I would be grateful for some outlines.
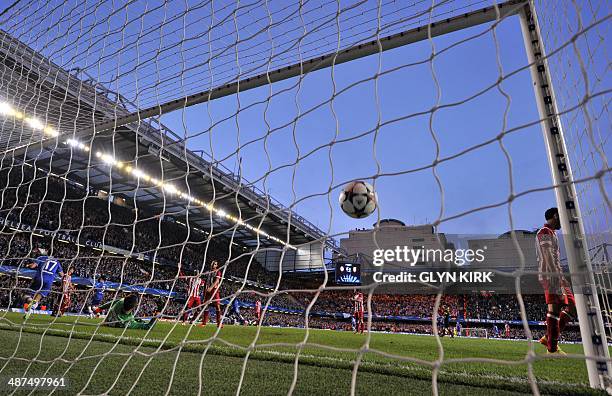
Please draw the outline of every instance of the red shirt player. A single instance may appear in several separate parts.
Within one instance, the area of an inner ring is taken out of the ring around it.
[[[362,293],[354,289],[354,294],[352,298],[354,305],[354,315],[356,327],[355,328],[355,332],[363,333],[365,328],[364,321],[364,298]]]
[[[546,320],[547,333],[539,341],[547,347],[549,353],[565,354],[558,346],[558,340],[561,333],[572,317],[575,307],[575,299],[569,284],[563,275],[560,259],[559,243],[556,233],[561,227],[557,208],[550,208],[545,213],[546,224],[536,233],[536,250],[539,267],[538,278],[544,290],[545,298],[548,309]]]
[[[62,277],[62,284],[61,286],[62,290],[62,294],[60,299],[57,305],[57,309],[54,313],[54,316],[62,316],[66,310],[70,307],[71,303],[71,294],[74,289],[71,280],[72,275],[75,269],[71,267],[66,271]]]
[[[186,322],[190,311],[192,312],[192,318],[190,322],[191,324],[198,315],[202,303],[200,295],[200,289],[205,283],[199,276],[195,276],[190,279],[188,299],[187,303],[186,310],[183,315],[183,322]]]
[[[211,264],[211,271],[208,276],[204,298],[204,302],[205,304],[210,302],[215,307],[217,327],[222,327],[220,297],[219,289],[222,278],[222,273],[218,268],[218,264],[215,259]],[[209,311],[208,307],[206,305],[204,312],[202,325],[206,325],[208,323]]]
[[[506,338],[510,338],[511,333],[510,332],[510,326],[508,322],[506,322],[505,325],[505,336]]]
[[[261,316],[261,302],[258,298],[255,302],[255,312],[257,320],[258,324],[259,323]]]

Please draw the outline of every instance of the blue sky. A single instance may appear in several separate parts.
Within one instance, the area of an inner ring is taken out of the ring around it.
[[[409,224],[423,224],[506,201],[510,192],[509,164],[498,141],[438,165],[436,171],[443,188],[443,198],[431,168],[410,171],[433,163],[437,149],[430,130],[430,110],[435,105],[438,79],[441,105],[462,101],[498,81],[498,56],[505,74],[528,64],[517,16],[502,22],[497,29],[498,55],[491,31],[433,58],[434,75],[428,60],[432,43],[425,41],[308,74],[297,89],[296,78],[163,115],[162,122],[187,139],[190,149],[203,150],[232,171],[239,172],[287,206],[297,202],[294,210],[331,234],[370,226],[379,218],[397,218]],[[230,16],[233,2],[215,2],[214,18],[208,18],[208,2],[190,2],[190,13],[183,13],[184,2],[107,3],[89,8],[76,1],[37,1],[20,14],[45,16],[45,24],[20,23],[19,17],[9,21],[15,34],[66,68],[79,66],[144,107],[200,90],[250,70],[253,60],[263,62],[258,71],[264,71],[267,57],[288,50],[288,62],[297,60],[297,48],[289,45],[304,33],[300,18],[267,32],[268,10],[277,22],[297,11],[283,2],[241,2],[245,13],[234,21]],[[439,158],[446,158],[501,134],[508,99],[495,87],[467,102],[434,112],[432,126],[439,143]],[[551,180],[540,127],[536,125],[515,130],[500,140],[511,159],[515,193],[550,186]],[[538,120],[531,79],[526,69],[504,80],[500,87],[510,98],[505,130]],[[337,201],[340,185],[357,178],[374,182],[380,202],[380,212],[359,221],[342,214]],[[439,231],[456,234],[500,234],[511,228],[508,204],[442,222]],[[556,203],[551,190],[521,196],[511,204],[514,229],[533,229],[543,224],[543,211]],[[547,40],[559,44],[569,36],[568,26],[577,26],[576,13],[571,5],[545,9],[541,20],[549,29]],[[348,42],[358,29],[376,20],[376,2],[368,2],[354,9],[349,8],[356,2],[342,1],[343,14],[341,44]],[[570,83],[558,92],[564,104],[574,103],[584,95],[584,85],[570,48],[554,61],[569,72],[559,80]],[[301,51],[304,58],[329,51],[338,43],[333,17],[321,32],[310,34]],[[591,65],[603,78],[598,87],[610,87],[602,38],[605,29],[591,31],[588,42],[595,45]],[[309,29],[335,12],[336,2],[306,1],[302,17]],[[488,29],[486,24],[433,39],[437,51]],[[391,22],[396,15],[414,11],[401,2],[384,2],[382,23]],[[227,51],[207,68],[209,37]],[[579,111],[566,132],[569,140],[585,126]],[[439,11],[464,12],[459,6],[473,2],[451,2]],[[581,171],[587,175],[602,163],[597,157]],[[592,188],[591,207],[601,206],[601,194]],[[588,25],[590,14],[605,15],[606,10],[585,11],[582,24]],[[383,72],[402,65],[421,62],[374,78],[379,68]],[[311,110],[338,92],[364,79],[319,108]],[[601,137],[605,151],[610,145],[605,125]],[[211,22],[218,26],[208,35],[205,30]],[[572,160],[584,160],[590,147]],[[143,39],[138,37],[149,30],[153,33]],[[597,109],[605,108],[605,97]],[[400,25],[385,33],[398,31]],[[586,42],[577,42],[582,50]],[[491,2],[477,2],[479,7]]]
[[[294,201],[292,183],[298,199],[314,194],[324,194],[330,185],[337,185],[352,179],[371,179],[375,174],[400,172],[428,165],[435,159],[435,145],[429,130],[429,114],[390,124],[379,129],[374,147],[375,134],[321,149],[299,163],[274,172],[266,180],[267,190],[277,199],[286,204]],[[264,119],[264,104],[240,112],[239,116],[214,127],[212,131],[191,141],[191,147],[211,151],[218,160],[231,155],[224,163],[228,168],[237,170],[239,157],[242,161],[242,174],[249,180],[261,179],[268,170],[293,163],[297,156],[291,126],[273,132],[265,142],[270,158],[268,165],[263,140],[240,149],[240,156],[232,155],[237,147],[290,121],[297,115],[295,103],[296,88],[272,99],[267,110],[268,127]],[[436,167],[444,189],[445,217],[506,200],[510,191],[507,161],[498,143],[494,143]],[[433,119],[433,128],[439,140],[440,157],[446,157],[496,136],[501,132],[506,100],[496,88],[472,101],[436,112]],[[494,43],[491,34],[471,41],[436,58],[434,64],[441,91],[440,104],[460,101],[495,82],[498,76]],[[379,177],[375,184],[380,201],[380,218],[399,218],[409,224],[421,224],[436,219],[440,213],[441,196],[431,169],[402,175]],[[383,122],[399,117],[431,109],[435,103],[435,88],[429,63],[384,75],[378,82],[380,117]],[[550,185],[550,176],[539,126],[531,126],[504,137],[503,142],[512,159],[515,192]],[[333,104],[338,124],[338,139],[346,139],[375,128],[378,116],[374,81],[368,81],[336,98]],[[332,210],[328,205],[326,195],[306,199],[296,206],[297,211],[324,229],[330,226],[333,233],[369,226],[376,221],[376,214],[366,219],[354,220],[342,214],[337,205],[339,190],[335,189],[330,195]],[[336,123],[330,104],[298,120],[295,136],[302,155],[335,139]],[[502,87],[511,98],[507,129],[538,119],[530,77],[526,71],[503,82]],[[181,119],[185,118],[188,134],[208,128],[207,108],[217,121],[237,110],[237,97],[228,97],[164,117],[163,121],[178,133],[184,132]],[[443,223],[439,230],[451,233],[500,233],[509,229],[508,208],[504,206]],[[541,225],[543,210],[554,205],[554,195],[550,191],[528,195],[513,202],[514,227],[530,229]],[[498,33],[503,69],[510,71],[527,64],[518,19],[514,18],[500,26]],[[331,97],[333,90],[331,68],[311,74],[304,80],[298,100],[303,111]],[[352,83],[375,75],[379,56],[372,57],[337,66],[333,72],[338,91]],[[386,52],[382,56],[382,70],[426,59],[431,51],[428,41]],[[436,39],[435,46],[440,49],[485,29],[481,26]],[[268,86],[240,94],[240,108],[267,98],[270,92]],[[295,84],[294,80],[272,86],[274,93]],[[290,181],[295,170],[295,182]]]

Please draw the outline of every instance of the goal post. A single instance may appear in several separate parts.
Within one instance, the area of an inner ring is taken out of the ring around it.
[[[585,355],[590,385],[595,388],[608,389],[612,386],[610,358],[605,329],[594,276],[588,252],[588,247],[577,194],[562,127],[543,41],[534,4],[531,0],[519,12],[520,23],[525,45],[540,120],[557,203],[569,269],[574,287],[577,313]]]

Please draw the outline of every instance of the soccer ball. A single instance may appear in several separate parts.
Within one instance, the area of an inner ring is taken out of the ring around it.
[[[339,202],[342,209],[348,216],[355,218],[363,218],[372,214],[375,210],[377,206],[377,196],[373,188],[369,183],[362,181],[356,181],[346,185],[341,192],[339,198]]]

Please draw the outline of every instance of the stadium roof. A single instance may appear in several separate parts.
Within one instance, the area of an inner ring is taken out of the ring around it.
[[[526,236],[535,235],[537,231],[538,230],[531,230],[533,231],[528,230],[524,230],[520,229],[522,230],[515,230],[513,231],[511,230],[499,235],[497,239],[512,238],[512,237],[513,232],[515,235],[522,235]]]
[[[154,211],[197,226],[202,230],[233,237],[234,242],[246,248],[256,247],[259,239],[261,247],[281,247],[286,244],[291,249],[319,240],[329,248],[336,249],[336,241],[308,221],[275,200],[244,179],[199,153],[189,150],[179,136],[153,119],[143,120],[101,132],[94,129],[97,124],[109,122],[139,109],[118,93],[110,91],[77,69],[64,70],[31,48],[0,30],[0,83],[0,152],[14,153],[14,161],[3,158],[3,168],[25,162],[80,183],[89,188],[106,191],[134,201],[137,207]],[[56,137],[56,145],[41,144],[50,137]]]
[[[378,223],[379,224],[382,226],[383,225],[399,225],[404,226],[406,225],[403,221],[395,219],[390,218],[388,219],[381,219]],[[377,227],[377,223],[374,223],[374,224],[371,226],[375,228]]]

